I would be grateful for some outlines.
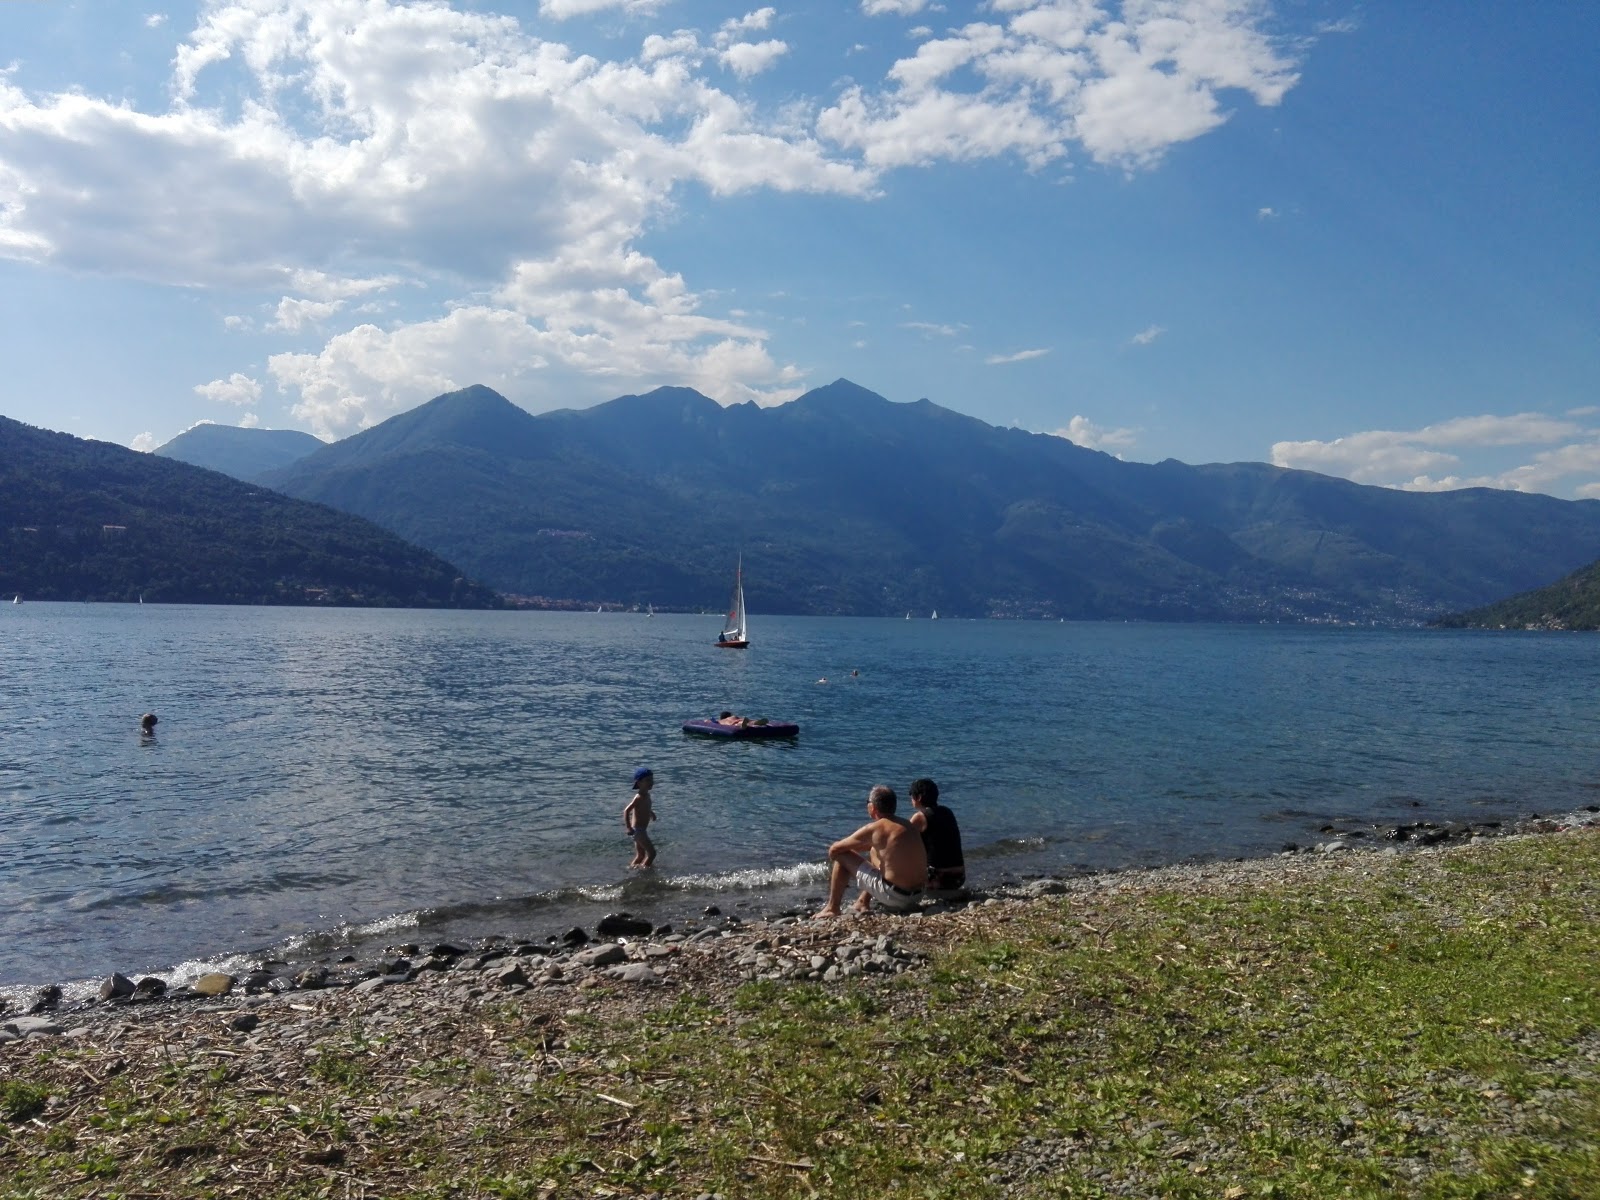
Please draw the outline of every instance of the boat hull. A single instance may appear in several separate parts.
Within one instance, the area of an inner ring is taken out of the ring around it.
[[[748,648],[748,640],[719,640],[715,644],[718,648],[743,650]]]
[[[711,719],[698,719],[682,723],[683,733],[699,736],[740,740],[753,740],[797,737],[800,726],[792,723],[770,722],[766,724],[726,725]]]

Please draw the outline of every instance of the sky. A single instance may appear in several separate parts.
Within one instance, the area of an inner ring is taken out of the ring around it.
[[[147,451],[203,421],[346,437],[453,388],[486,383],[531,412],[580,407],[664,385],[691,386],[723,403],[779,404],[842,376],[897,402],[922,398],[991,423],[1058,435],[1132,461],[1263,461],[1414,491],[1489,486],[1600,500],[1600,5],[1553,0],[951,0],[819,0],[759,7],[716,0],[205,0],[0,0],[0,415]]]

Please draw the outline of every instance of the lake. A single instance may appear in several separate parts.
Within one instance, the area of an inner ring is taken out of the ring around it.
[[[0,610],[0,988],[152,972],[178,977],[271,954],[293,960],[397,941],[436,941],[494,932],[541,938],[614,909],[670,920],[715,904],[766,912],[821,896],[825,845],[862,823],[868,787],[933,776],[961,822],[974,886],[1043,874],[1265,853],[1326,839],[1318,829],[1427,820],[1495,820],[1578,809],[1598,800],[1600,637],[1283,627],[752,617],[750,651],[714,649],[719,615],[390,611],[25,603]],[[630,877],[621,812],[637,765],[656,772],[658,870]],[[800,723],[794,743],[716,742],[683,736],[681,722],[725,709]],[[137,719],[149,709],[161,717],[155,738],[141,738]]]

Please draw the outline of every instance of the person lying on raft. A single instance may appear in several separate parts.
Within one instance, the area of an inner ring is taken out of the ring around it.
[[[875,897],[883,908],[897,912],[915,911],[919,907],[928,874],[927,858],[921,835],[908,822],[894,815],[898,800],[893,789],[882,785],[872,788],[867,800],[869,823],[829,847],[831,868],[828,898],[824,907],[814,916],[818,919],[840,916],[843,893],[853,879],[861,891],[853,908],[857,913],[868,913]]]
[[[719,724],[735,726],[747,726],[751,723],[749,718],[735,715],[729,711],[724,711],[716,718]]]

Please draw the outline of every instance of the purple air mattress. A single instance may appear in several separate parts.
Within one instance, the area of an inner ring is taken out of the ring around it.
[[[723,724],[714,719],[694,719],[682,724],[683,733],[711,737],[741,739],[793,738],[799,734],[799,726],[793,723],[769,722],[762,724]]]

